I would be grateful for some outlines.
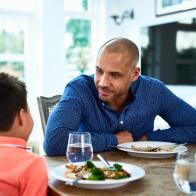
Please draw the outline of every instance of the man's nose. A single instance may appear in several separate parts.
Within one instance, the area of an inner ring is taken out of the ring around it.
[[[108,86],[109,84],[109,79],[107,75],[105,74],[104,73],[100,79],[99,85],[102,86]]]

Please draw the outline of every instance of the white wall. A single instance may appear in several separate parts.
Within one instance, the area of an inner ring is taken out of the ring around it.
[[[155,10],[155,0],[144,0],[146,1],[140,0],[132,0],[133,6],[134,4],[135,15],[135,19],[140,25],[141,26],[149,26],[166,23],[172,22],[187,18],[191,18],[196,16],[196,9],[177,13],[173,13],[168,15],[156,17]]]
[[[140,31],[142,27],[155,25],[167,23],[176,21],[189,18],[192,18],[196,16],[196,9],[194,10],[187,11],[176,13],[171,14],[163,16],[156,17],[155,10],[155,0],[123,0],[119,1],[113,0],[109,0],[105,1],[106,12],[107,14],[105,20],[106,18],[106,22],[105,40],[111,39],[113,37],[123,36],[135,41],[136,44],[140,45]],[[125,21],[121,24],[123,25],[116,25],[113,20],[110,16],[114,14],[118,14],[120,15],[126,10],[130,11],[132,8],[134,11],[134,19],[125,19]]]
[[[25,62],[26,66],[25,73],[25,78],[27,86],[28,92],[28,101],[31,109],[31,113],[33,117],[34,121],[34,128],[30,138],[30,140],[40,140],[40,149],[42,148],[42,144],[43,136],[40,118],[38,110],[37,100],[37,96],[51,96],[57,94],[62,94],[63,90],[65,86],[65,82],[64,45],[64,4],[63,0],[35,0],[35,10],[34,8],[33,16],[28,18],[27,25],[28,31],[26,35],[26,43],[25,48],[26,58]]]
[[[41,48],[40,52],[41,56],[40,61],[41,65],[39,70],[42,73],[40,78],[41,80],[41,95],[50,96],[55,94],[62,93],[64,86],[64,75],[65,71],[64,66],[64,55],[65,57],[64,48],[64,4],[63,0],[53,1],[55,0],[42,0],[40,4],[39,16],[40,19],[38,28],[40,33],[39,37],[40,43],[39,47]]]
[[[139,40],[140,32],[139,34],[140,26],[136,20],[130,19],[125,19],[121,25],[116,25],[111,17],[111,15],[117,14],[121,14],[126,10],[131,11],[131,10],[133,7],[133,1],[127,0],[115,1],[117,0],[107,0],[106,2],[105,0],[106,6],[106,14],[107,12],[106,21],[106,30],[105,41],[114,37],[124,37],[128,38],[132,40],[137,44],[139,44]]]

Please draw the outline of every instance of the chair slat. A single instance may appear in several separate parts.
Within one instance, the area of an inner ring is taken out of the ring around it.
[[[47,122],[47,120],[51,112],[55,107],[56,105],[59,101],[61,97],[61,95],[54,95],[56,96],[49,97],[45,97],[43,96],[37,97],[38,108],[39,110],[41,120],[43,131],[44,136],[45,134],[45,130]]]

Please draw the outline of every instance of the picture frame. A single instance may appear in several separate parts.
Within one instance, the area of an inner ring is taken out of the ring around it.
[[[161,16],[175,13],[180,12],[186,11],[189,10],[196,9],[196,0],[155,0],[155,12],[157,17]]]

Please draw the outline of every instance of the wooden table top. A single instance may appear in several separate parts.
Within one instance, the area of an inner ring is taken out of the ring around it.
[[[130,182],[126,185],[118,188],[113,189],[97,190],[86,189],[80,188],[73,186],[67,185],[63,182],[56,180],[49,175],[49,195],[64,195],[69,196],[86,195],[84,196],[91,195],[95,196],[99,195],[103,196],[110,195],[114,196],[116,195],[125,196],[123,195],[152,196],[177,196],[186,195],[179,191],[174,182],[173,178],[173,174],[175,163],[176,157],[155,159],[147,158],[139,158],[128,155],[128,153],[118,150],[115,151],[102,153],[107,160],[112,161],[124,162],[136,165],[141,167],[145,170],[146,174],[144,177],[138,180]],[[67,163],[67,158],[62,156],[56,157],[52,157],[44,156],[49,171],[56,166]],[[196,145],[188,145],[188,149],[194,154],[196,151]],[[97,160],[95,152],[93,160]]]

